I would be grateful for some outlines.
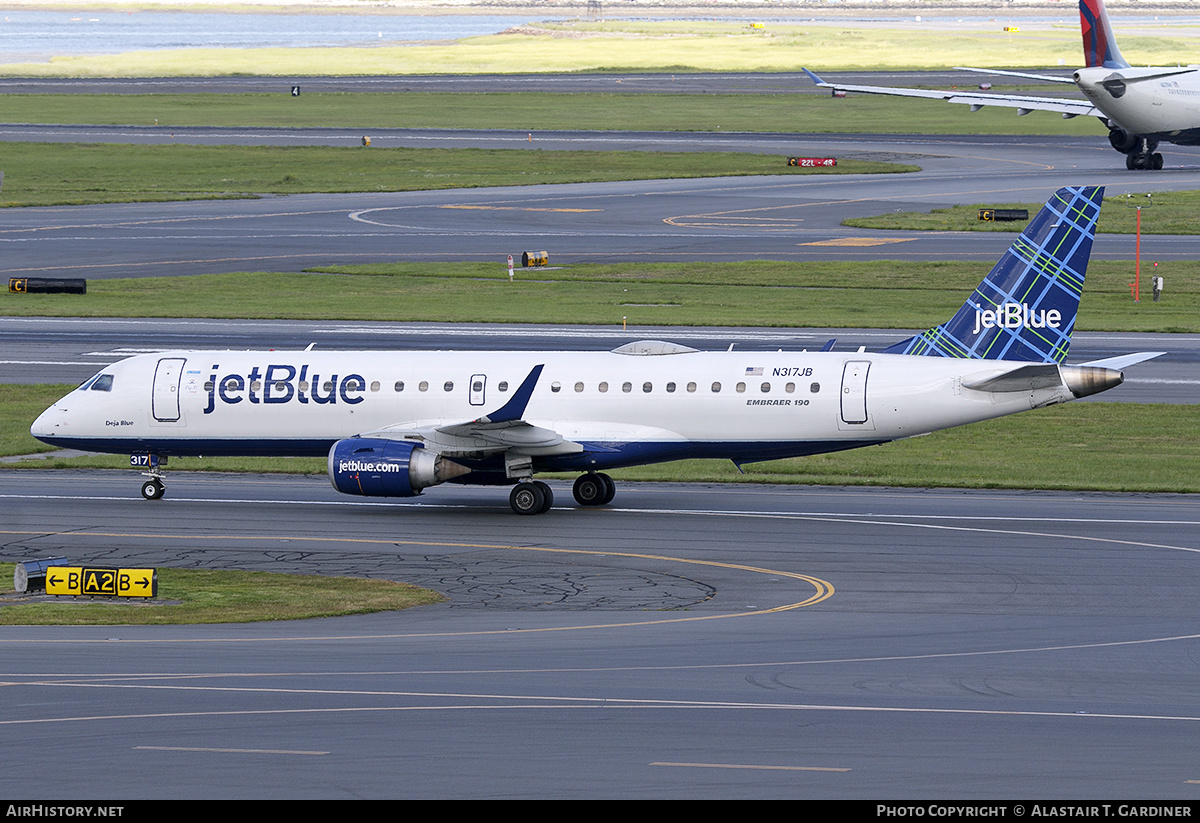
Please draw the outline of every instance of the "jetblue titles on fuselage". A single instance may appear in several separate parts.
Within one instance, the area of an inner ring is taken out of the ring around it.
[[[343,403],[354,405],[362,402],[363,398],[354,394],[365,390],[366,382],[362,375],[352,373],[341,377],[337,374],[330,375],[323,380],[320,374],[313,372],[310,379],[308,363],[297,367],[287,364],[269,364],[260,372],[259,366],[252,367],[245,377],[235,372],[217,378],[219,364],[213,364],[210,377],[205,387],[208,399],[203,414],[211,414],[217,409],[217,401],[227,405],[235,405],[244,401],[254,404],[284,404],[294,401],[299,403],[334,404],[340,398]]]

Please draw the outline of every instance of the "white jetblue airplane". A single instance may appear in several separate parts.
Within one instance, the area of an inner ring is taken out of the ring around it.
[[[1074,83],[1088,100],[993,94],[967,91],[939,91],[830,83],[805,70],[817,85],[833,90],[939,99],[969,105],[974,112],[988,105],[1016,108],[1019,116],[1035,111],[1060,112],[1064,118],[1096,115],[1108,129],[1111,147],[1126,155],[1126,169],[1162,169],[1164,159],[1156,150],[1161,140],[1181,145],[1200,145],[1200,67],[1190,66],[1133,68],[1122,56],[1113,37],[1103,0],[1079,0],[1085,67],[1075,71],[1072,78],[988,69],[966,68],[962,70],[1064,83]]]
[[[703,352],[669,343],[642,340],[608,352],[296,352],[170,351],[133,357],[108,367],[46,410],[31,426],[32,435],[55,446],[132,455],[131,464],[145,469],[144,498],[159,499],[164,493],[160,464],[174,455],[324,455],[333,487],[347,494],[406,497],[443,482],[513,485],[509,503],[518,514],[544,513],[553,502],[549,486],[533,479],[535,472],[580,471],[573,493],[579,505],[602,505],[613,500],[614,486],[607,469],[694,457],[730,459],[737,464],[868,446],[1071,400],[1119,385],[1123,367],[1157,355],[1149,352],[1073,366],[1065,364],[1104,189],[1078,186],[1058,190],[950,321],[878,353],[821,351]]]

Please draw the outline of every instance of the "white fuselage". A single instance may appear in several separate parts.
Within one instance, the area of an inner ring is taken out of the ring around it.
[[[1160,137],[1169,140],[1182,135],[1186,138],[1190,132],[1200,128],[1200,70],[1155,67],[1143,68],[1115,68],[1094,67],[1078,69],[1074,74],[1076,84],[1084,94],[1107,118],[1112,126],[1118,126],[1131,134]]]
[[[174,455],[324,455],[337,440],[380,431],[400,437],[475,421],[504,406],[534,367],[544,366],[521,419],[583,447],[582,453],[557,456],[554,467],[608,467],[695,456],[749,461],[830,451],[913,436],[1073,398],[1065,386],[1001,392],[970,390],[962,385],[1011,370],[1014,363],[883,354],[816,352],[686,352],[655,355],[555,352],[282,352],[180,351],[137,356],[103,370],[111,379],[106,391],[84,384],[43,413],[32,426],[33,435],[50,443],[96,451]]]

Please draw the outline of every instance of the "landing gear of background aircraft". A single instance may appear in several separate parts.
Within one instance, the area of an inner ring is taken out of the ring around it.
[[[1162,170],[1164,163],[1161,153],[1153,152],[1147,152],[1139,154],[1126,154],[1126,166],[1128,170]]]
[[[1110,142],[1116,150],[1126,152],[1126,164],[1127,170],[1162,170],[1164,162],[1162,155],[1156,151],[1159,144],[1158,139],[1142,138],[1137,138],[1122,131],[1110,131]]]
[[[514,486],[510,494],[510,505],[514,512],[521,515],[531,515],[544,513],[550,509],[553,503],[553,493],[548,485],[540,481],[523,481]]]
[[[601,473],[589,473],[578,477],[573,486],[573,494],[576,501],[583,506],[595,506],[604,505],[612,501],[615,495],[615,483],[608,475]]]
[[[165,487],[159,478],[154,478],[143,483],[141,489],[141,493],[144,498],[148,500],[157,500],[162,498],[165,493]]]

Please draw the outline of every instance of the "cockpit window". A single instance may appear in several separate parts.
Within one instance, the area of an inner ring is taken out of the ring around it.
[[[79,386],[77,390],[81,391],[85,391],[89,389],[92,384],[100,375],[94,375]]]
[[[111,391],[113,382],[113,375],[109,374],[100,374],[95,378],[90,387],[91,391],[102,391],[107,392]]]

